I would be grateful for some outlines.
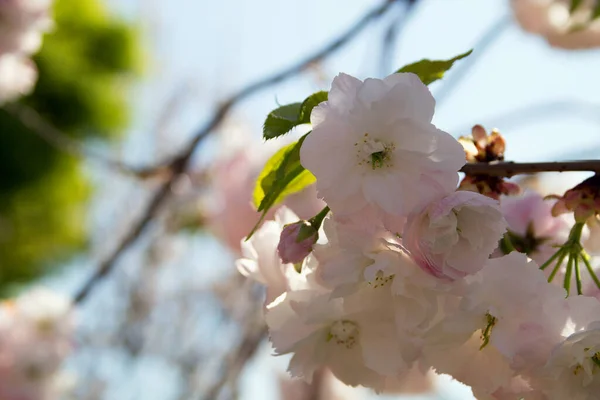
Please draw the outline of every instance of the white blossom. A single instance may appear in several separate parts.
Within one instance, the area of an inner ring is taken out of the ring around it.
[[[427,272],[439,278],[454,280],[479,271],[497,246],[499,241],[506,229],[506,223],[500,211],[498,202],[481,194],[467,191],[458,191],[430,204],[422,211],[410,216],[404,230],[403,241],[419,265]]]
[[[61,386],[57,384],[61,381],[60,367],[64,359],[71,352],[74,320],[70,301],[50,290],[38,288],[26,293],[12,302],[5,302],[0,305],[0,398],[8,400],[34,400],[57,397],[52,396]]]
[[[417,355],[409,338],[398,337],[390,302],[383,301],[390,296],[384,291],[369,291],[359,292],[347,298],[331,298],[330,293],[301,290],[284,293],[267,307],[266,320],[269,327],[271,340],[277,354],[293,353],[289,368],[290,375],[310,381],[314,372],[321,367],[328,367],[336,377],[346,384],[352,386],[362,385],[380,390],[384,389],[386,377],[399,377],[407,373]]]
[[[358,213],[372,207],[384,215],[405,216],[421,205],[455,190],[458,180],[457,172],[465,162],[465,155],[461,145],[447,133],[440,130],[431,124],[435,102],[428,89],[415,74],[398,72],[383,79],[367,79],[363,82],[349,75],[341,74],[334,79],[328,101],[321,104],[312,111],[311,120],[314,129],[304,140],[300,153],[302,165],[316,176],[318,193],[337,215]]]
[[[14,100],[31,92],[37,79],[37,70],[31,60],[15,54],[0,55],[0,105],[6,102]]]
[[[265,221],[248,241],[241,240],[242,258],[236,260],[236,267],[240,273],[266,286],[267,293],[265,303],[268,304],[285,291],[291,288],[305,287],[310,284],[305,273],[299,272],[294,264],[282,262],[277,250],[281,232],[285,225],[298,221],[298,217],[289,209],[283,205],[275,214],[275,220]],[[311,263],[308,259],[304,263]]]
[[[590,400],[597,399],[600,392],[600,302],[595,298],[580,296],[568,299],[571,311],[569,320],[563,332],[564,340],[557,344],[545,365],[538,383],[540,388],[547,396],[549,400],[569,399],[576,400]]]
[[[540,368],[545,363],[547,355],[560,336],[560,332],[566,321],[564,310],[564,290],[548,284],[542,272],[530,265],[525,255],[514,252],[506,256],[489,260],[485,267],[475,276],[460,304],[459,310],[447,316],[426,334],[424,349],[425,358],[439,373],[446,373],[488,395],[509,384],[510,380],[519,373]]]

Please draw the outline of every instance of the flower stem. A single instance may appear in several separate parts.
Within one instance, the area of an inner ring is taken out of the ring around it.
[[[569,256],[567,264],[567,267],[564,279],[563,286],[567,292],[567,296],[571,295],[570,294],[571,278],[573,266],[573,254],[569,252],[568,256]]]
[[[320,212],[308,221],[314,228],[318,230],[321,226],[322,223],[324,219],[330,211],[330,210],[329,206],[325,206]]]
[[[540,270],[544,270],[545,269],[558,257],[562,254],[563,250],[562,246],[560,249],[553,254],[550,258],[539,267]]]
[[[560,253],[560,257],[556,265],[550,275],[548,279],[548,282],[552,282],[552,281],[557,273],[564,260],[564,259],[567,255],[567,252],[563,251],[565,250],[561,248],[558,253]]]
[[[583,293],[582,288],[582,284],[580,268],[579,263],[579,254],[575,254],[577,255],[573,255],[574,265],[575,275],[578,295],[582,295]]]
[[[600,280],[595,273],[589,261],[588,256],[585,252],[582,252],[582,254],[580,254],[581,259],[583,260],[590,275],[598,288],[600,289]]]

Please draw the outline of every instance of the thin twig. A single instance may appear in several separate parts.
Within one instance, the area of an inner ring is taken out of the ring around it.
[[[534,162],[526,163],[506,162],[484,163],[478,163],[468,164],[462,167],[461,171],[468,175],[482,175],[502,177],[511,177],[516,175],[529,174],[533,174],[543,172],[563,172],[586,171],[600,173],[600,160],[579,160],[575,161],[551,162]]]
[[[154,217],[171,192],[171,186],[186,169],[194,151],[199,144],[220,125],[236,104],[253,94],[259,91],[288,79],[304,71],[312,65],[326,58],[338,50],[356,36],[372,22],[382,16],[396,0],[386,0],[380,5],[367,13],[339,37],[303,61],[291,66],[276,74],[257,81],[242,89],[227,100],[218,108],[210,119],[198,132],[190,142],[173,161],[169,163],[171,174],[169,178],[158,190],[143,213],[141,218],[124,238],[113,252],[102,262],[93,274],[76,294],[74,301],[79,304],[86,298],[96,284],[110,272],[121,255],[127,248],[135,242]]]
[[[414,7],[418,0],[402,0],[406,3],[404,9],[399,11],[398,15],[393,19],[385,31],[382,40],[382,47],[379,64],[379,70],[380,76],[385,76],[389,74],[394,70],[391,64],[395,57],[397,41],[408,20],[412,16]]]
[[[439,107],[457,86],[467,75],[484,53],[488,49],[499,39],[502,33],[509,27],[512,20],[511,16],[507,15],[499,19],[492,25],[488,29],[475,44],[473,53],[462,62],[460,66],[455,69],[444,81],[443,86],[435,93],[436,105]]]
[[[224,387],[228,384],[234,384],[243,370],[248,361],[251,359],[267,334],[267,328],[263,321],[259,322],[255,321],[246,331],[243,338],[236,348],[231,352],[229,358],[224,367],[224,372],[218,380],[205,391],[204,399],[209,400],[217,399]]]

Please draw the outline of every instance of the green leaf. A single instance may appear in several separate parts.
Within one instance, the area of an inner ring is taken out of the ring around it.
[[[425,85],[429,85],[431,83],[443,78],[445,73],[450,70],[455,62],[469,56],[473,50],[470,50],[449,60],[433,60],[425,59],[403,67],[397,71],[398,73],[405,72],[412,72],[419,76],[419,77]]]
[[[578,9],[583,3],[583,0],[571,0],[570,9],[569,8],[570,13],[572,13]]]
[[[278,137],[288,132],[293,128],[298,125],[297,120],[301,109],[302,103],[293,103],[278,108],[269,113],[263,125],[263,136],[266,140]]]
[[[310,116],[313,108],[322,102],[327,100],[328,96],[328,92],[324,91],[320,91],[311,95],[301,103],[295,103],[286,105],[273,110],[267,117],[263,126],[263,138],[267,140],[275,138],[285,134],[298,125],[310,123]]]
[[[320,104],[320,103],[328,100],[328,91],[320,91],[311,95],[305,99],[301,106],[299,115],[297,120],[301,123],[310,123],[310,118],[313,108]]]
[[[316,178],[300,164],[300,149],[304,139],[309,134],[306,134],[296,142],[284,147],[277,152],[268,160],[257,181],[253,195],[253,201],[258,211],[262,213],[259,220],[246,239],[249,239],[260,225],[268,212],[273,206],[281,202],[289,195],[300,191],[315,182]]]
[[[598,0],[593,10],[591,19],[593,20],[591,21],[598,19],[600,16],[600,0]]]

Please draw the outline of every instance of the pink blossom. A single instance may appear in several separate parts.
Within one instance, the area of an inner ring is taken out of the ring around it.
[[[567,49],[579,49],[592,48],[600,46],[600,20],[590,21],[594,4],[594,0],[585,0],[575,12],[571,13],[569,9],[571,0],[512,0],[511,3],[515,17],[523,29],[529,32],[543,36],[551,46]]]
[[[520,196],[510,196],[501,198],[501,208],[513,240],[513,245],[517,251],[525,253],[541,265],[553,255],[556,250],[555,245],[564,244],[570,229],[566,219],[552,215],[553,201],[546,200],[539,194],[535,192],[530,192]]]
[[[459,191],[432,203],[423,210],[410,216],[403,232],[403,242],[412,255],[419,266],[432,275],[447,280],[453,280],[475,273],[481,269],[487,259],[496,247],[506,228],[506,223],[500,212],[497,201],[477,193],[465,191]]]
[[[363,81],[346,74],[340,74],[333,81],[328,101],[320,104],[311,114],[312,131],[304,141],[300,152],[301,164],[316,176],[318,193],[327,203],[333,212],[339,215],[352,215],[372,206],[386,216],[404,217],[422,205],[455,190],[458,180],[458,171],[465,162],[465,155],[461,145],[447,133],[438,129],[431,123],[434,112],[435,101],[428,89],[415,74],[398,72],[383,79],[368,79]]]

